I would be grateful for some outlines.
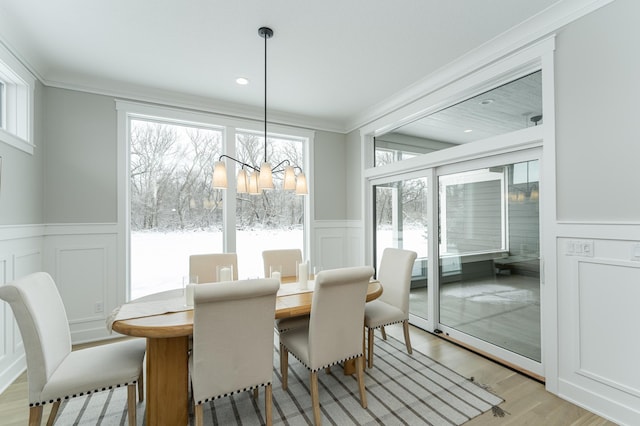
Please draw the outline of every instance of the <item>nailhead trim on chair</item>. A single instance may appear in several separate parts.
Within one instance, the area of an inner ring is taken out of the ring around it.
[[[312,372],[316,372],[337,364],[353,359],[363,356],[363,354],[362,353],[345,358],[331,363],[320,367],[315,369],[312,369],[308,366],[301,360],[292,352],[290,352],[288,348],[284,347],[286,348],[288,353],[290,354],[295,358],[301,363],[309,370]]]
[[[29,404],[30,407],[38,406],[42,405],[43,406],[49,403],[59,402],[63,400],[68,400],[80,396],[89,395],[89,394],[103,391],[110,390],[114,388],[118,388],[124,386],[128,386],[132,384],[136,384],[139,382],[136,380],[128,383],[113,385],[108,387],[103,387],[102,389],[98,389],[81,392],[77,394],[69,395],[55,399],[50,399],[52,400],[39,402]]]
[[[272,382],[266,382],[268,383],[264,383],[257,385],[251,386],[243,389],[234,391],[213,397],[207,398],[203,400],[200,400],[195,403],[195,405],[198,405],[211,401],[221,398],[230,396],[234,394],[249,391],[258,388],[267,386],[272,384]]]
[[[401,323],[407,320],[408,318],[407,319],[399,320],[391,322],[374,327],[369,327],[365,325],[366,328],[370,328],[377,329],[382,327],[386,327],[386,326],[398,323]]]

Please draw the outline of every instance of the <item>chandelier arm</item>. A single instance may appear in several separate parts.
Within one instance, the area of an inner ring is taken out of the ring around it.
[[[258,168],[247,163],[243,162],[228,155],[224,154],[219,157],[218,161],[221,161],[223,157],[224,158],[228,158],[231,160],[235,161],[235,162],[240,164],[244,167],[245,166],[254,170],[258,172],[260,171],[259,168]]]

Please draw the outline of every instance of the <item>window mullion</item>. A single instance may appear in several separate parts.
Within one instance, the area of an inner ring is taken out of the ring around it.
[[[229,253],[237,253],[236,234],[236,185],[229,185],[229,189],[222,191],[223,203],[223,242],[224,252]],[[236,137],[236,128],[228,126],[225,127],[224,146],[224,153],[236,159],[236,151],[235,147]],[[227,182],[235,182],[235,167],[227,167]]]

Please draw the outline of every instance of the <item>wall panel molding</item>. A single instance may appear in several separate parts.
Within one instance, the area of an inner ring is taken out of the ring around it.
[[[634,338],[640,318],[637,303],[640,298],[640,257],[634,256],[640,244],[640,225],[632,223],[563,223],[558,224],[557,257],[558,325],[558,395],[619,424],[640,424],[640,370],[634,367],[640,357],[640,341]],[[576,253],[570,249],[577,244],[591,246],[587,253]]]

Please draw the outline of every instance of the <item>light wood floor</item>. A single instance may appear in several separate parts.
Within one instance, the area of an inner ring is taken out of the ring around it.
[[[575,405],[561,399],[546,391],[544,385],[527,377],[424,331],[411,326],[411,338],[413,348],[422,352],[466,377],[473,377],[477,383],[487,386],[506,401],[499,406],[507,413],[504,417],[494,417],[491,410],[465,424],[470,426],[487,425],[495,426],[508,425],[544,425],[548,426],[561,425],[585,425],[594,426],[615,424]],[[26,425],[28,420],[27,383],[26,373],[20,376],[0,397],[0,422],[3,426]],[[387,333],[403,341],[402,328],[398,326],[386,327]],[[49,408],[47,404],[43,418],[48,418]]]

